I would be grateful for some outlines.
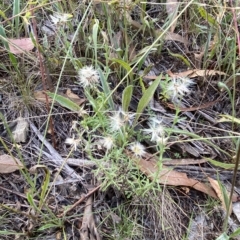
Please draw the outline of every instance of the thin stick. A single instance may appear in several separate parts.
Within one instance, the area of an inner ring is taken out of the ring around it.
[[[84,201],[84,200],[90,196],[95,192],[100,189],[101,185],[98,186],[92,190],[84,196],[81,198],[68,209],[61,214],[57,216],[60,217],[62,217],[67,214],[67,213],[73,209],[78,205]]]

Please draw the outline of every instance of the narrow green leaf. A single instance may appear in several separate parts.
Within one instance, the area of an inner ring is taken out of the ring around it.
[[[92,35],[94,47],[95,59],[95,67],[97,67],[97,39],[99,26],[99,22],[98,19],[95,19],[95,24],[93,26]]]
[[[108,78],[109,73],[109,69],[106,69],[105,72],[105,77],[101,69],[98,69],[100,79],[102,87],[103,87],[103,90],[108,99],[108,102],[111,109],[113,111],[115,110],[114,103],[111,93],[109,85],[107,80]]]
[[[114,59],[116,58],[110,60],[113,60],[111,61],[118,63],[129,73],[129,77],[131,80],[132,82],[133,78],[133,74],[131,66],[126,62],[120,59]]]
[[[47,229],[59,227],[59,225],[52,223],[48,223],[40,227],[37,231],[42,231]]]
[[[122,97],[122,107],[123,111],[127,112],[129,107],[132,96],[133,91],[133,87],[134,86],[130,85],[126,87],[123,92]]]
[[[220,167],[226,169],[234,169],[235,165],[236,164],[231,164],[219,162],[218,161],[207,158],[206,158],[210,163],[217,167]]]
[[[43,167],[41,168],[44,168],[45,174],[45,179],[44,179],[42,187],[41,186],[42,192],[41,190],[39,205],[40,209],[42,208],[44,201],[44,199],[46,195],[46,193],[48,189],[50,181],[50,173],[48,168],[44,165],[39,165]]]
[[[198,10],[201,16],[202,17],[211,25],[217,26],[217,23],[215,19],[201,6],[200,7],[199,5]]]
[[[9,45],[7,41],[7,38],[4,27],[1,25],[0,26],[0,38],[3,43],[5,48],[8,50],[9,50]]]
[[[240,235],[240,228],[237,229],[237,230],[233,232],[230,236],[230,238],[232,238],[236,237]]]
[[[149,103],[151,99],[152,99],[157,88],[159,86],[162,75],[160,75],[150,86],[143,94],[143,95],[139,102],[136,113],[136,117],[134,121],[134,125],[135,125],[138,119],[146,107]]]
[[[4,231],[0,231],[0,235],[14,235],[18,236],[25,235],[25,233],[11,232],[6,230]]]
[[[172,56],[177,58],[181,60],[189,67],[191,66],[190,62],[186,59],[188,58],[186,58],[182,55],[181,54],[173,53],[168,49],[168,53]]]
[[[225,232],[219,236],[216,240],[230,240],[230,237],[228,236],[227,235]]]
[[[19,21],[20,15],[19,17],[20,9],[20,0],[14,0],[13,5],[13,18],[12,23],[14,27],[17,38],[19,38],[19,30],[20,32],[19,25]]]
[[[38,210],[38,209],[35,203],[33,198],[32,193],[28,192],[27,195],[27,199],[30,205],[36,210]]]
[[[240,124],[240,119],[234,117],[230,115],[225,115],[221,114],[218,116],[223,117],[217,121],[220,122],[233,122],[239,124]]]
[[[7,36],[6,35],[5,30],[1,24],[0,27],[0,38],[2,41],[4,46],[8,51],[10,61],[14,67],[17,73],[18,72],[19,72],[17,59],[15,57],[9,50],[9,45],[7,40]]]
[[[55,100],[56,101],[62,106],[72,111],[79,112],[81,108],[80,107],[80,106],[69,99],[60,95],[49,92],[47,92],[48,96]]]

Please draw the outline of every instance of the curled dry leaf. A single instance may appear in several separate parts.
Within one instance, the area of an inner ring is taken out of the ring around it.
[[[31,39],[32,38],[23,38],[21,39],[8,39],[9,47],[10,52],[14,54],[19,54],[30,51],[34,48],[34,45]]]
[[[86,99],[82,98],[81,98],[76,94],[75,94],[69,89],[67,89],[66,94],[65,94],[67,98],[68,98],[75,103],[79,105],[82,105],[84,103]]]
[[[11,173],[17,170],[19,170],[23,168],[24,167],[20,160],[16,158],[11,157],[10,155],[4,154],[0,156],[0,173]]]
[[[220,71],[214,70],[207,70],[195,69],[191,69],[193,70],[188,70],[183,72],[177,73],[171,73],[169,70],[168,74],[171,78],[178,77],[182,77],[182,78],[186,77],[190,78],[199,77],[211,76],[218,75],[228,75],[225,73]],[[160,76],[144,76],[144,78],[149,79],[155,79],[159,77]],[[165,76],[162,76],[162,79],[170,78],[169,77]]]
[[[163,165],[161,171],[159,172],[157,161],[151,154],[145,154],[148,156],[147,160],[139,158],[134,157],[130,152],[126,152],[136,164],[141,171],[143,173],[151,180],[155,179],[155,174],[158,173],[158,183],[163,184],[175,186],[181,186],[190,187],[207,194],[212,197],[217,198],[217,196],[213,189],[206,184],[192,178],[189,178],[186,173],[179,172],[172,169]]]
[[[20,117],[18,118],[17,119],[17,124],[14,131],[13,132],[13,138],[17,143],[22,142],[26,142],[27,134],[29,126],[28,122],[24,118]]]
[[[218,181],[209,177],[208,178],[208,179],[212,187],[215,191],[218,197],[222,204],[223,209],[226,211],[227,209],[226,203],[224,199],[224,195],[222,194],[224,194],[222,189],[224,189],[224,187],[223,185],[221,189],[220,182],[221,181]],[[237,201],[237,197],[239,197],[235,194],[234,193],[230,202],[231,206],[230,204],[230,212],[232,212],[232,202],[236,202]],[[226,189],[225,191],[227,192],[227,193],[229,199],[229,193]]]

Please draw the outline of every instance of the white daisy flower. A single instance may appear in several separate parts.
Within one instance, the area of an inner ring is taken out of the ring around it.
[[[73,16],[73,15],[65,13],[55,13],[52,15],[50,15],[51,21],[56,25],[59,23],[64,23],[70,20]]]
[[[186,93],[187,94],[191,92],[191,90],[189,88],[190,86],[194,84],[194,83],[191,79],[187,78],[173,78],[169,84],[167,86],[166,90],[168,97],[172,99],[172,100],[180,98]]]
[[[73,135],[73,138],[68,138],[65,140],[65,144],[70,145],[75,148],[74,149],[76,152],[77,148],[77,147],[81,141],[81,139],[75,139]]]
[[[110,125],[112,132],[120,130],[123,126],[127,125],[131,125],[133,121],[134,115],[136,115],[128,112],[125,112],[120,108],[114,115],[110,117]]]
[[[160,144],[166,144],[168,138],[165,137],[165,132],[164,127],[162,123],[162,120],[160,120],[156,118],[151,118],[148,124],[150,128],[148,129],[146,129],[143,131],[151,134],[151,141]]]
[[[145,153],[145,148],[141,143],[137,142],[136,142],[132,144],[131,143],[130,149],[134,154],[135,156],[142,157],[146,152]]]
[[[103,137],[100,141],[99,139],[99,144],[101,145],[108,150],[109,150],[113,147],[114,143],[114,139],[110,136],[106,136],[108,137]]]
[[[91,87],[98,83],[99,83],[99,76],[98,71],[93,68],[93,66],[86,66],[82,68],[78,71],[78,76],[80,83],[84,88],[87,87]]]

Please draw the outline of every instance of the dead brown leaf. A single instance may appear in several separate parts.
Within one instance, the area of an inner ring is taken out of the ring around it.
[[[17,124],[14,131],[13,132],[13,139],[14,139],[16,143],[22,142],[26,142],[29,125],[25,118],[20,117],[16,119],[17,123]]]
[[[222,204],[223,209],[226,211],[227,211],[227,208],[226,203],[224,199],[223,193],[221,189],[221,186],[219,184],[220,182],[216,180],[209,177],[208,178],[208,179],[212,187],[216,193],[218,197]],[[233,194],[232,198],[230,202],[231,206],[230,204],[230,214],[232,211],[232,202],[236,202],[238,198],[237,194]],[[229,197],[229,192],[227,192],[228,194]]]
[[[167,166],[171,166],[184,165],[199,164],[204,163],[209,161],[206,159],[198,159],[200,160],[192,159],[178,159],[176,160],[170,160],[169,162],[169,160],[162,162]]]
[[[177,73],[171,73],[171,78],[178,77],[186,77],[190,78],[199,77],[211,76],[218,75],[228,75],[225,73],[220,71],[214,70],[208,70],[192,69],[193,70],[188,70],[183,72]],[[144,76],[144,78],[149,79],[155,79],[159,77],[160,76]],[[162,76],[162,79],[166,79],[168,77],[166,76]]]
[[[73,102],[79,105],[83,104],[86,100],[87,99],[81,98],[77,95],[73,93],[70,89],[67,89],[66,94],[60,93],[58,93],[58,94],[68,98],[69,99]],[[46,95],[44,91],[35,91],[34,94],[35,99],[40,101],[46,103]],[[52,100],[51,97],[50,99],[49,97],[48,100],[51,104]]]
[[[45,103],[46,101],[46,95],[44,91],[35,91],[34,94],[34,98],[37,100]],[[50,99],[49,97],[48,100],[51,104],[52,100],[51,97]]]
[[[178,172],[168,167],[163,165],[161,170],[157,178],[159,183],[162,184],[170,185],[175,186],[181,186],[190,187],[207,194],[212,197],[217,198],[217,196],[213,189],[209,186],[194,179],[188,177],[186,173]],[[141,158],[138,159],[135,157],[129,152],[127,152],[127,153],[134,161],[142,172],[146,175],[152,180],[155,179],[155,175],[159,170],[157,164],[157,160],[149,154],[148,158],[146,158],[150,160],[141,159]]]
[[[79,105],[82,105],[84,103],[86,99],[82,98],[81,98],[76,94],[75,94],[69,89],[67,89],[65,96],[75,103]]]
[[[15,54],[19,54],[30,51],[34,48],[34,45],[31,39],[32,38],[23,38],[21,39],[8,39],[9,47],[11,53]]]
[[[11,173],[17,170],[19,170],[23,168],[24,167],[20,160],[16,158],[11,157],[10,155],[4,154],[2,155],[0,155],[0,173]]]

